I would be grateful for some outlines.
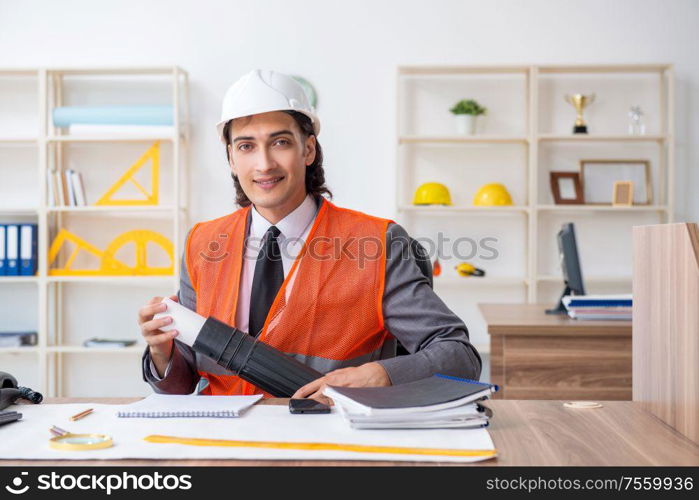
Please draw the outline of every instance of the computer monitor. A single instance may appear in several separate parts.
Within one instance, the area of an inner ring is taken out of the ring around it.
[[[557,239],[560,259],[564,281],[565,288],[556,306],[552,309],[546,310],[546,314],[565,314],[566,310],[562,300],[565,295],[584,295],[585,293],[581,268],[576,241],[574,223],[565,223],[557,235]]]

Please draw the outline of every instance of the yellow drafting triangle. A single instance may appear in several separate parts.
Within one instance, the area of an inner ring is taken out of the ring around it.
[[[104,262],[105,256],[104,252],[76,235],[65,229],[61,229],[52,243],[48,253],[48,275],[102,275],[106,274],[99,269],[94,270],[90,269],[72,269],[72,265],[80,250],[84,250],[92,254]],[[69,241],[76,245],[74,249],[63,268],[50,268],[57,256],[65,241]],[[119,261],[112,256],[107,256],[110,266],[115,269],[119,269],[123,273],[130,269],[125,264]]]
[[[134,230],[123,233],[110,242],[103,254],[101,269],[106,274],[160,275],[173,275],[174,269],[173,244],[163,235],[153,231],[147,230]],[[169,259],[169,265],[165,267],[154,267],[148,265],[148,245],[149,243],[159,246],[167,255]],[[135,261],[135,265],[129,268],[129,272],[124,274],[124,269],[119,266],[121,262],[115,256],[120,249],[130,243],[134,243]]]
[[[158,205],[159,181],[159,164],[160,142],[156,141],[109,189],[94,205]],[[111,197],[129,181],[133,183],[140,192],[144,194],[145,199],[114,199]],[[151,161],[151,192],[149,193],[133,178],[134,174],[140,170],[146,163],[149,158]]]
[[[63,276],[116,276],[139,275],[172,275],[174,271],[174,263],[173,244],[162,234],[148,230],[134,230],[123,233],[110,242],[104,252],[66,229],[61,229],[52,243],[48,253],[48,274]],[[81,249],[100,259],[100,267],[96,269],[73,269],[72,265]],[[148,244],[159,246],[167,255],[170,265],[163,267],[148,266]],[[62,268],[50,268],[66,240],[71,242],[76,246]],[[131,266],[116,258],[115,254],[123,247],[129,243],[134,243],[135,265]]]

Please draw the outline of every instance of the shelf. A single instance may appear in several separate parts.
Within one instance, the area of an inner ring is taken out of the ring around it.
[[[487,215],[527,214],[530,208],[526,206],[512,206],[480,207],[440,206],[425,206],[401,205],[397,209],[402,212],[407,212],[439,215],[440,214],[452,214],[469,213]]]
[[[667,212],[669,207],[662,205],[646,205],[624,206],[600,205],[538,205],[536,208],[541,211],[564,212],[578,212],[582,213],[587,212],[597,212],[601,211],[614,212]]]
[[[0,68],[0,77],[7,76],[34,76],[34,77],[38,76],[38,70],[30,68]]]
[[[24,283],[37,283],[39,279],[37,276],[0,276],[0,284],[4,283],[6,284],[13,283],[11,284]]]
[[[170,76],[176,71],[183,75],[187,75],[187,72],[178,66],[165,66],[163,67],[105,67],[103,68],[97,67],[89,69],[79,68],[52,68],[47,71],[51,74],[76,75],[157,75]]]
[[[584,283],[630,283],[633,277],[629,276],[585,276],[583,273],[583,279]],[[554,282],[563,283],[563,277],[554,275],[541,275],[536,278],[536,282]]]
[[[663,142],[670,138],[665,135],[596,135],[581,134],[575,135],[543,134],[538,136],[539,141],[577,142]]]
[[[112,300],[135,299],[144,294],[161,295],[175,293],[179,283],[179,262],[187,221],[190,125],[188,73],[178,66],[165,64],[142,67],[74,67],[0,68],[0,77],[13,78],[12,85],[3,87],[3,98],[8,102],[23,101],[21,121],[28,126],[16,128],[11,114],[4,117],[5,132],[0,134],[0,152],[14,155],[22,164],[12,170],[1,169],[3,175],[13,177],[0,193],[0,220],[4,223],[37,223],[40,270],[39,276],[0,276],[0,290],[10,298],[6,313],[30,307],[21,314],[37,318],[36,330],[41,345],[0,349],[5,361],[24,363],[23,354],[30,354],[38,359],[35,371],[39,380],[36,389],[48,396],[68,396],[80,386],[89,387],[88,357],[74,359],[72,367],[56,358],[86,353],[104,355],[95,359],[109,370],[138,359],[146,348],[142,337],[131,337],[139,344],[125,348],[89,348],[82,345],[82,339],[88,337],[89,325],[69,315],[79,301],[89,300],[105,314],[109,329],[124,329],[120,322],[129,323],[122,311],[108,309]],[[96,275],[49,275],[46,259],[57,219],[67,219],[72,224],[96,226],[90,228],[107,237],[108,230],[134,230],[143,225],[166,236],[177,259],[171,275],[100,276]],[[159,205],[48,206],[47,174],[52,170],[63,171],[76,163],[93,164],[92,154],[105,156],[109,151],[161,143],[161,153],[168,155],[168,179],[161,178]],[[172,126],[132,129],[121,128],[77,131],[53,126],[53,109],[78,104],[137,106],[167,106],[171,107]],[[137,373],[126,373],[120,383],[142,386]],[[28,300],[38,303],[35,312],[33,304],[23,304]]]
[[[169,142],[175,142],[178,138],[175,136],[130,136],[124,135],[102,136],[73,136],[68,135],[64,136],[51,136],[46,138],[47,142],[65,143],[78,142],[86,143],[109,142],[152,142],[156,141]]]
[[[573,65],[563,65],[539,66],[538,70],[540,74],[560,73],[659,73],[671,69],[673,65],[663,64],[628,64],[626,65],[593,65],[589,66]]]
[[[35,208],[0,208],[0,215],[6,215],[35,216],[38,214],[38,210]]]
[[[0,137],[0,144],[30,144],[34,145],[38,144],[38,139],[31,137]]]
[[[403,77],[408,76],[418,77],[433,76],[452,76],[457,75],[480,74],[523,73],[528,73],[530,66],[517,66],[513,65],[495,66],[460,66],[454,65],[452,66],[398,66],[398,74]]]
[[[138,205],[132,206],[128,205],[120,206],[97,206],[91,205],[89,206],[55,206],[47,207],[47,212],[87,213],[100,213],[123,212],[141,212],[145,213],[154,212],[172,212],[177,210],[173,205]],[[180,210],[184,210],[181,206]]]
[[[444,286],[497,286],[528,285],[530,281],[522,277],[491,277],[487,276],[481,277],[462,277],[451,273],[447,275],[441,275],[433,279],[435,286],[439,285]]]
[[[24,347],[0,347],[0,354],[20,354],[37,353],[39,349],[35,346],[26,346]]]
[[[110,354],[123,354],[144,353],[145,345],[138,344],[136,345],[122,348],[108,347],[101,348],[101,347],[94,348],[81,346],[51,346],[47,347],[47,351],[51,353],[58,353],[81,354],[88,353],[93,354],[97,353]]]
[[[504,276],[462,278],[448,265],[443,264],[442,276],[433,279],[435,290],[456,295],[467,296],[472,303],[502,293],[518,293],[527,303],[538,303],[551,292],[563,288],[563,279],[549,259],[557,260],[558,255],[541,255],[553,241],[541,231],[557,221],[577,220],[602,232],[578,243],[593,259],[606,259],[611,275],[584,276],[585,283],[601,288],[629,288],[631,281],[626,265],[631,254],[626,232],[633,224],[671,222],[674,216],[676,175],[674,90],[675,84],[672,64],[627,64],[568,64],[493,66],[406,65],[398,67],[396,76],[395,189],[397,217],[405,219],[406,225],[416,238],[432,232],[437,222],[449,220],[457,228],[473,226],[480,233],[484,227],[494,236],[507,235],[507,250],[524,259],[525,267],[509,261],[499,270]],[[581,204],[557,206],[549,196],[548,170],[576,165],[580,157],[635,158],[639,150],[653,162],[654,204],[624,206]],[[497,182],[518,188],[517,207],[473,207],[469,196],[453,200],[461,206],[412,206],[415,185],[428,180],[463,187],[465,194],[486,183]],[[607,95],[618,106],[598,110],[609,127],[586,134],[572,134],[574,112],[560,97],[577,90]],[[455,127],[450,126],[448,108],[463,91],[461,98],[474,97],[490,105],[489,114],[507,122],[481,121],[482,135],[458,135]],[[654,118],[647,123],[648,135],[627,134],[626,104],[621,105],[618,96],[639,104]],[[594,245],[597,238],[613,238],[619,235],[619,252],[610,257]],[[464,311],[465,324],[473,324],[476,340],[486,333],[481,323]],[[502,105],[502,99],[510,99],[519,108],[503,107],[493,115],[493,104]],[[480,168],[451,168],[462,162],[461,157]],[[499,165],[518,165],[503,170]],[[490,161],[497,168],[486,168]]]
[[[521,136],[491,136],[483,135],[463,136],[457,135],[451,136],[447,135],[443,136],[416,136],[408,135],[399,137],[399,144],[419,143],[428,144],[438,143],[451,144],[492,144],[497,143],[524,144],[528,144],[528,138]]]
[[[84,283],[107,284],[132,285],[167,284],[175,280],[175,275],[169,275],[165,276],[49,276],[46,278],[49,283]]]

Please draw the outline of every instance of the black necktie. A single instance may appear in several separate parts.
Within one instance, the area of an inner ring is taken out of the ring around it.
[[[265,235],[262,247],[258,255],[255,268],[250,301],[249,322],[249,331],[250,335],[257,337],[263,327],[270,308],[284,280],[284,273],[280,250],[277,239],[281,231],[275,226],[271,226]]]

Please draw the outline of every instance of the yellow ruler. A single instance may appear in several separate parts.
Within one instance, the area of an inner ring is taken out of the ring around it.
[[[149,435],[143,439],[148,442],[157,443],[180,444],[198,446],[240,447],[251,448],[261,448],[320,451],[343,451],[363,453],[378,453],[412,455],[463,457],[484,457],[489,458],[497,456],[496,450],[477,450],[403,447],[332,443],[296,442],[252,441],[193,438],[158,435]]]

